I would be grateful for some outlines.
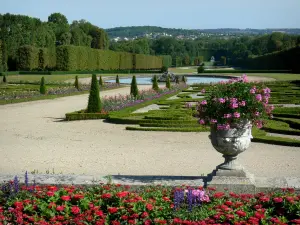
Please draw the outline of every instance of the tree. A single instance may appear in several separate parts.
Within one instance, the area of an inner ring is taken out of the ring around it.
[[[168,74],[166,81],[166,88],[170,89],[171,87],[170,78]]]
[[[89,33],[92,37],[91,47],[97,49],[108,49],[109,45],[109,39],[107,34],[104,30],[99,28],[95,26],[93,28]]]
[[[152,89],[157,91],[158,89],[159,91],[158,80],[157,82],[157,77],[155,74],[152,80]]]
[[[6,75],[3,75],[3,82],[6,83],[7,82]]]
[[[52,22],[56,24],[68,24],[68,20],[67,20],[66,16],[62,15],[64,14],[58,13],[53,13],[49,16],[48,17],[48,22]]]
[[[116,84],[119,85],[120,85],[119,76],[117,74],[116,79]]]
[[[102,86],[103,86],[103,82],[102,77],[101,75],[99,78],[99,85]]]
[[[224,67],[226,64],[226,58],[227,57],[223,56],[221,58],[221,63]]]
[[[40,93],[44,95],[46,94],[46,87],[44,77],[41,78],[40,87]]]
[[[52,13],[48,18],[48,23],[52,28],[54,31],[56,38],[56,40],[60,42],[60,41],[64,40],[66,43],[66,40],[68,40],[65,36],[69,37],[69,35],[68,34],[62,35],[65,33],[69,33],[69,26],[67,18],[62,14],[60,13]]]
[[[89,113],[93,113],[100,112],[101,110],[101,103],[99,91],[99,87],[96,74],[93,74],[92,76],[92,80],[91,85],[89,98],[88,103],[87,112]]]
[[[204,67],[203,66],[199,66],[197,70],[198,73],[203,73],[204,71]]]
[[[74,85],[77,90],[79,90],[79,85],[78,76],[75,76],[75,81]]]
[[[138,90],[136,78],[137,77],[133,76],[131,84],[130,94],[134,96],[135,97],[139,96],[138,95]]]

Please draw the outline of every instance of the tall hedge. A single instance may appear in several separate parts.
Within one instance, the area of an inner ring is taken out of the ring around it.
[[[2,40],[0,40],[0,72],[4,71],[3,70],[2,66],[3,64],[3,57],[2,50],[3,52],[2,47]]]
[[[292,72],[296,73],[300,73],[300,47],[296,47],[291,49],[272,53],[257,57],[253,58],[249,58],[245,60],[241,60],[234,63],[235,64],[243,67],[249,69],[275,70],[292,70]]]
[[[161,57],[148,55],[138,54],[134,54],[133,65],[134,69],[158,69],[162,68],[162,61],[163,61]]]
[[[36,69],[38,69],[39,65],[39,56],[38,52],[39,52],[38,48],[28,45],[23,45],[25,46],[21,46],[18,50],[18,60],[17,64],[18,70],[24,70],[28,71]]]
[[[163,66],[167,67],[168,68],[172,66],[172,57],[169,55],[161,55],[160,57],[162,58],[162,62]]]

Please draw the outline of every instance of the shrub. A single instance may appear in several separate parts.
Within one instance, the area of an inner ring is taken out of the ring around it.
[[[184,76],[182,76],[182,82],[186,83],[186,77]]]
[[[77,90],[79,90],[79,85],[78,76],[75,76],[75,81],[74,85]]]
[[[138,93],[138,89],[137,85],[136,78],[137,77],[133,76],[131,84],[130,94],[134,96],[135,97],[137,97]]]
[[[170,78],[171,77],[167,76],[166,83],[166,88],[170,89],[171,87]]]
[[[99,78],[99,85],[102,86],[103,86],[103,82],[102,77],[101,75]]]
[[[162,74],[163,73],[168,71],[168,68],[165,66],[164,65],[161,69]]]
[[[155,74],[152,81],[152,89],[154,90],[158,90],[159,89],[158,84],[157,77]]]
[[[95,73],[94,75],[93,73],[92,78],[90,93],[88,103],[87,112],[89,113],[93,113],[100,112],[101,110],[101,104],[99,92],[99,86],[97,81],[97,77]]]
[[[204,71],[204,67],[203,66],[199,66],[197,69],[198,73],[203,73]]]
[[[7,82],[6,75],[4,75],[3,78],[3,82],[6,83]]]
[[[119,76],[117,74],[116,79],[116,84],[119,85],[120,85]]]
[[[41,78],[40,89],[40,93],[42,94],[46,94],[46,89],[44,77]]]
[[[175,79],[176,84],[179,84],[180,83],[179,78],[178,74],[177,76],[176,74]]]

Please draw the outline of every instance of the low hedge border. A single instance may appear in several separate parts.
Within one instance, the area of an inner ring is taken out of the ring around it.
[[[255,142],[264,143],[268,144],[279,145],[285,146],[300,147],[300,141],[293,139],[284,138],[278,137],[264,136],[266,137],[255,137],[250,141]]]
[[[290,70],[206,70],[202,73],[292,73],[292,71]]]
[[[66,115],[66,119],[67,121],[84,120],[89,120],[102,119],[106,119],[108,118],[108,114],[94,113],[84,113],[81,111],[76,111],[78,112],[68,113]]]
[[[300,115],[296,115],[284,113],[273,113],[273,116],[276,117],[280,117],[291,118],[300,119]]]
[[[294,129],[299,129],[300,131],[300,120],[298,121],[286,118],[275,118],[277,117],[273,118],[273,120],[278,121],[284,122],[290,125],[290,127]]]
[[[127,126],[126,129],[126,130],[137,131],[162,131],[179,132],[206,132],[210,130],[205,128],[198,126],[200,127],[194,128],[187,127],[183,128],[174,128],[156,127],[148,127],[150,128],[142,127],[131,127]]]

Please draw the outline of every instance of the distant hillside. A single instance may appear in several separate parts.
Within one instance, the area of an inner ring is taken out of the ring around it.
[[[251,35],[255,35],[270,34],[274,32],[283,32],[289,34],[300,34],[300,29],[284,29],[286,28],[278,29],[235,29],[231,28],[217,29],[185,29],[165,28],[153,26],[134,26],[130,27],[119,27],[108,29],[106,31],[111,39],[121,40],[125,39],[132,39],[140,37],[146,37],[154,39],[163,36],[171,36],[180,39],[193,39],[201,37],[214,36],[222,36],[220,37]]]

